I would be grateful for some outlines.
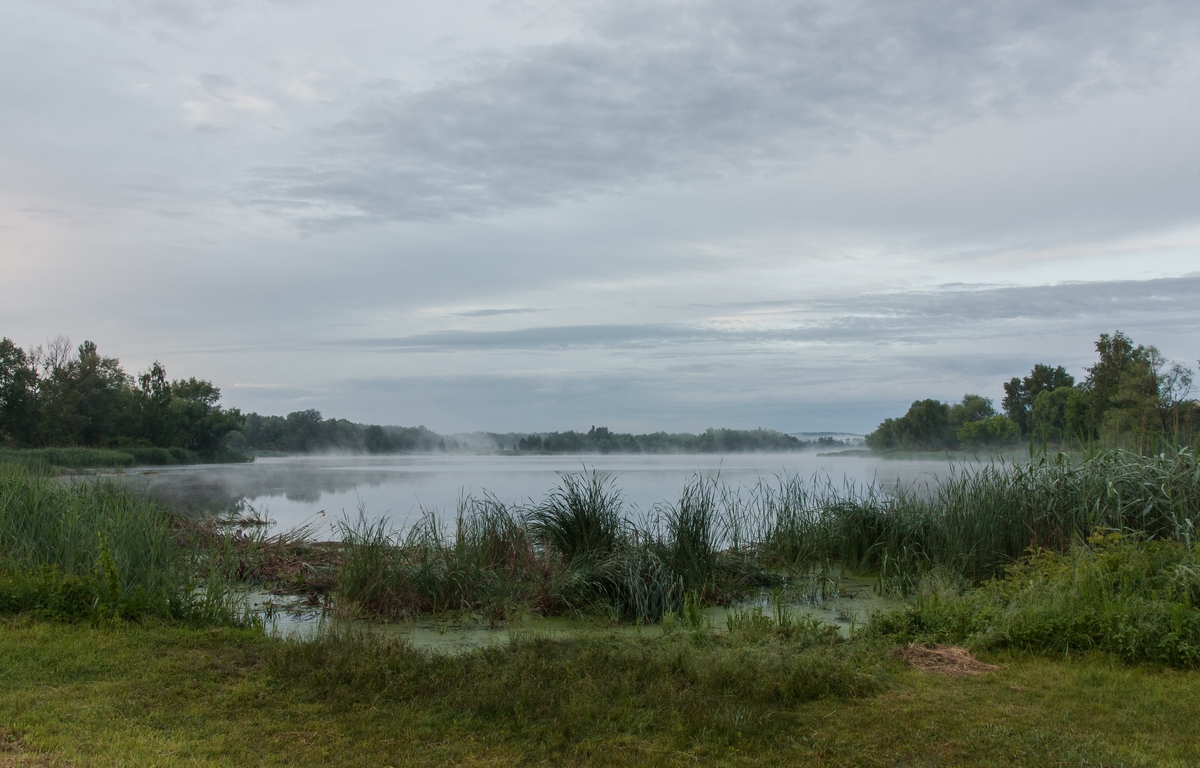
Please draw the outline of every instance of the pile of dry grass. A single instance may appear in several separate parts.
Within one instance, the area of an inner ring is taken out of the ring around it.
[[[997,666],[986,664],[975,659],[966,648],[958,646],[935,645],[931,647],[915,644],[892,651],[891,656],[905,661],[913,668],[923,672],[954,677],[962,677],[982,674],[998,670]]]

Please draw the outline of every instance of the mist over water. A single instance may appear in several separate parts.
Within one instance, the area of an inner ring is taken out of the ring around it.
[[[611,476],[622,491],[630,517],[649,510],[656,504],[675,502],[688,479],[699,472],[737,488],[749,488],[762,480],[772,483],[777,476],[798,475],[806,480],[815,475],[827,476],[836,483],[873,481],[888,486],[895,483],[934,482],[948,475],[953,465],[948,459],[892,460],[861,456],[820,456],[809,452],[714,455],[681,454],[669,455],[619,454],[600,455],[508,456],[403,455],[392,456],[332,455],[261,458],[249,465],[203,465],[131,469],[117,476],[136,491],[197,514],[213,514],[245,504],[274,521],[276,530],[285,530],[313,520],[326,525],[332,537],[337,519],[357,516],[360,505],[369,519],[388,517],[394,527],[403,528],[420,516],[422,509],[451,516],[463,496],[489,493],[510,504],[539,501],[559,483],[559,473],[597,470]]]

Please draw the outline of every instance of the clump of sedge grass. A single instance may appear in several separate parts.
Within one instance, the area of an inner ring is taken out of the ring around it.
[[[612,555],[618,547],[627,531],[627,522],[623,514],[623,501],[612,479],[594,470],[589,473],[561,473],[560,485],[528,514],[530,530],[542,545],[557,552],[568,567],[584,561],[598,562]]]

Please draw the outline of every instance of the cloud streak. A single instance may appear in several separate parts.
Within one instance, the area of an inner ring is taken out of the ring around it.
[[[254,188],[256,203],[305,220],[310,227],[492,215],[515,208],[549,205],[663,182],[677,184],[735,174],[775,174],[824,154],[852,152],[865,144],[906,145],[983,115],[1016,115],[1031,109],[1054,109],[1115,88],[1136,88],[1183,59],[1194,62],[1192,43],[1200,29],[1183,3],[1113,1],[1080,5],[1023,1],[967,5],[945,2],[820,2],[710,3],[687,5],[611,4],[598,13],[584,35],[480,66],[473,73],[412,92],[397,85],[328,130],[317,162],[260,169]],[[308,208],[348,212],[314,217],[302,212]]]
[[[768,324],[761,327],[715,327],[711,324],[626,324],[541,326],[495,331],[451,330],[389,338],[369,337],[340,340],[333,344],[380,351],[430,352],[566,350],[596,348],[645,348],[688,345],[726,345],[740,347],[781,342],[884,345],[950,338],[981,338],[994,331],[996,322],[1027,322],[1045,327],[1065,324],[1108,329],[1111,325],[1171,317],[1177,330],[1200,327],[1200,308],[1194,298],[1200,294],[1200,274],[1182,277],[1144,281],[1121,281],[997,287],[947,286],[939,289],[853,296],[848,298],[709,307],[728,315],[749,309],[761,319],[760,310],[769,309]]]

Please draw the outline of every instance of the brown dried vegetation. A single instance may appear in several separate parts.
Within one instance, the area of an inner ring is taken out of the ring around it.
[[[891,651],[891,656],[906,661],[910,667],[922,672],[953,677],[963,677],[983,674],[998,670],[997,666],[986,664],[975,659],[968,650],[960,646],[935,645],[930,647],[917,644]]]

